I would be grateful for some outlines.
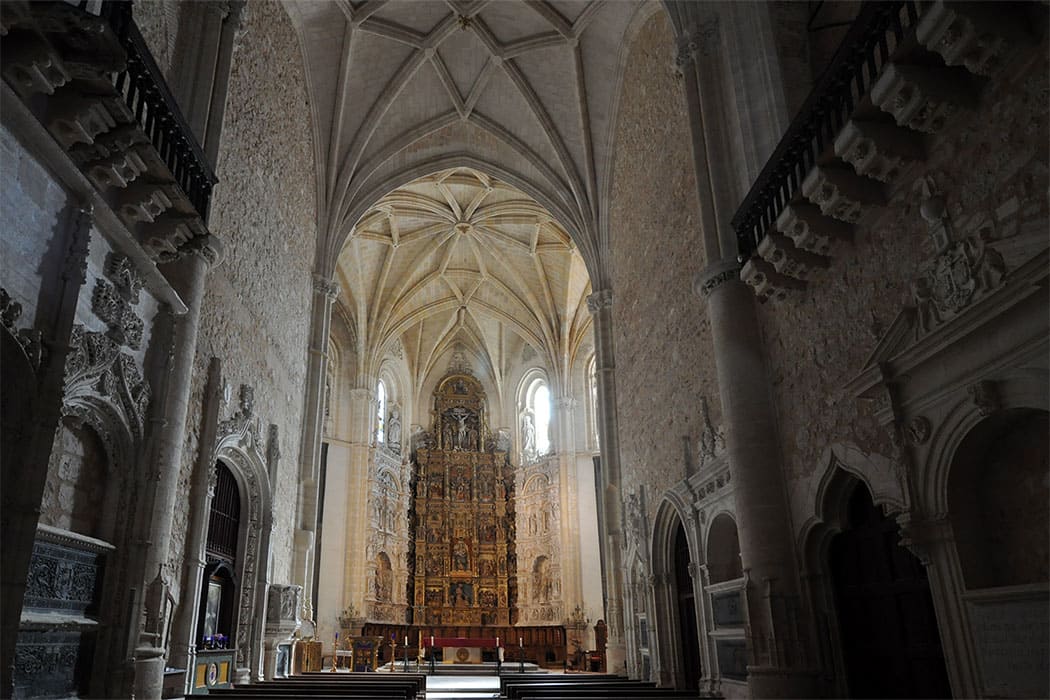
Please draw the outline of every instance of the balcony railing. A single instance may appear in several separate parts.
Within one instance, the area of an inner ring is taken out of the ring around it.
[[[132,2],[124,0],[79,0],[77,8],[104,18],[118,38],[127,55],[126,69],[112,75],[113,84],[135,117],[137,124],[147,136],[175,179],[202,219],[206,222],[212,189],[217,179],[206,158],[201,147],[182,114],[179,107],[132,17]]]
[[[739,260],[743,262],[750,258],[767,232],[798,191],[803,180],[878,78],[882,67],[916,24],[921,13],[918,1],[865,2],[837,51],[731,220],[738,242]]]

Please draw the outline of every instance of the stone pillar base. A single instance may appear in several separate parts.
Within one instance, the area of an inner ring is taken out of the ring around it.
[[[623,643],[611,643],[606,646],[606,656],[607,672],[620,675],[627,676],[628,674],[626,663],[626,647]]]

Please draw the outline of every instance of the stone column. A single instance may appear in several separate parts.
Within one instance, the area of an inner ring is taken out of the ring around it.
[[[192,669],[195,661],[199,610],[195,596],[200,595],[206,558],[206,545],[210,507],[214,496],[217,474],[213,449],[215,444],[222,390],[221,359],[212,356],[209,366],[202,426],[198,446],[198,458],[191,484],[190,511],[186,541],[182,595],[183,604],[179,606],[175,619],[168,665],[177,668]],[[185,693],[192,693],[193,678],[192,671],[186,675]]]
[[[235,32],[239,26],[243,2],[226,0],[213,0],[209,2],[187,3],[182,9],[182,28],[180,32],[176,68],[173,72],[173,85],[183,114],[206,154],[209,163],[215,164],[217,156],[227,93]]]
[[[619,455],[612,314],[613,294],[611,288],[593,292],[586,300],[593,319],[596,353],[596,375],[598,395],[599,436],[601,445],[605,539],[605,569],[607,592],[606,622],[608,626],[607,665],[610,672],[624,672],[626,650],[623,633],[623,606],[624,586],[621,544],[623,540],[621,478]]]
[[[951,689],[955,697],[979,697],[982,693],[976,651],[970,631],[968,611],[962,596],[966,589],[951,524],[948,519],[912,520],[906,516],[899,516],[898,521],[901,527],[901,544],[914,554],[926,568]]]
[[[344,522],[332,524],[347,527],[346,550],[342,563],[343,601],[344,608],[352,605],[358,612],[358,616],[368,616],[370,611],[366,601],[368,597],[369,567],[374,565],[374,561],[369,561],[367,555],[369,539],[372,532],[369,525],[369,507],[370,481],[374,448],[373,443],[376,427],[374,420],[378,401],[373,387],[359,386],[350,391],[350,423],[348,492],[344,495],[346,506]]]
[[[170,622],[177,603],[172,592],[173,575],[168,566],[175,504],[180,495],[178,482],[182,464],[191,381],[194,364],[201,305],[208,268],[220,260],[221,248],[217,239],[209,235],[195,242],[193,251],[169,266],[164,272],[188,308],[186,314],[171,317],[171,350],[163,370],[167,373],[158,379],[161,390],[153,411],[153,426],[152,468],[147,467],[143,493],[142,546],[141,590],[143,616],[137,623],[138,637],[135,649],[135,696],[141,698],[160,698]]]
[[[314,621],[313,594],[315,546],[314,537],[317,523],[321,438],[324,417],[325,379],[327,375],[328,351],[332,305],[339,293],[339,288],[333,281],[316,273],[314,277],[309,351],[301,437],[297,527],[294,534],[294,558],[292,574],[294,583],[302,586],[301,609],[300,617],[305,621]]]
[[[735,487],[741,556],[746,582],[749,629],[749,686],[752,697],[812,697],[812,679],[808,649],[800,631],[798,583],[791,539],[791,524],[786,502],[775,416],[770,394],[753,293],[739,278],[739,269],[734,261],[711,266],[697,278],[694,291],[706,301],[710,320],[730,468]]]
[[[22,415],[4,415],[4,441],[0,517],[3,563],[0,567],[0,620],[3,629],[0,644],[0,697],[9,697],[13,688],[12,670],[28,571],[36,534],[40,505],[47,478],[47,469],[62,410],[66,359],[76,314],[77,301],[86,279],[87,253],[93,217],[90,208],[67,210],[66,234],[58,241],[57,264],[46,272],[53,273],[48,282],[54,298],[48,315],[40,308],[32,328],[44,331],[40,336],[29,335],[29,356],[46,347],[35,377],[21,377],[25,382],[34,386],[35,396],[22,398]],[[4,322],[14,325],[22,311],[13,307],[4,308]],[[18,366],[13,358],[4,357],[9,368]],[[5,386],[3,391],[12,391],[12,386]]]
[[[554,447],[559,466],[560,522],[560,565],[562,581],[561,597],[566,617],[576,604],[585,609],[581,583],[579,527],[570,520],[578,517],[578,490],[575,435],[575,409],[578,401],[565,394],[551,402],[556,425]],[[565,385],[572,381],[566,376]],[[567,648],[571,653],[571,645]]]
[[[708,568],[706,564],[698,565],[694,562],[690,562],[689,571],[692,581],[695,599],[698,603],[699,610],[698,621],[698,629],[702,667],[701,684],[701,691],[716,695],[721,694],[715,680],[715,668],[716,658],[712,641],[709,636],[710,632],[714,630],[713,612],[708,600],[706,590],[709,579]]]

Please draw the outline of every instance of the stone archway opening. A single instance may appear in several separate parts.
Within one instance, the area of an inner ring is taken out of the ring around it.
[[[948,482],[949,511],[961,567],[967,589],[980,589],[1047,582],[1050,577],[1050,543],[1046,537],[1050,527],[1050,482],[1048,475],[1050,415],[1045,411],[1020,409],[1001,412],[986,419],[970,431],[956,450]]]
[[[917,558],[898,544],[900,537],[898,524],[875,506],[868,490],[858,481],[848,498],[843,530],[830,542],[829,569],[833,583],[849,696],[861,698],[945,698],[951,694],[933,603],[925,569]]]
[[[743,576],[737,527],[735,521],[728,514],[721,514],[712,521],[708,534],[707,560],[709,581],[713,584],[737,579]]]
[[[683,660],[682,669],[683,689],[699,689],[702,673],[697,612],[694,587],[689,569],[691,562],[687,537],[683,526],[679,521],[674,532],[674,576],[681,655]]]

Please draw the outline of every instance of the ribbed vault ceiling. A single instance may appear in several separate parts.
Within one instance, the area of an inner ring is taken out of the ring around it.
[[[365,352],[365,371],[372,374],[385,353],[399,340],[418,388],[446,350],[460,343],[488,367],[498,385],[513,365],[510,349],[522,348],[522,340],[558,375],[589,329],[590,318],[585,303],[591,287],[583,261],[566,231],[536,201],[509,185],[470,168],[454,168],[420,178],[384,196],[359,220],[338,259],[338,278],[360,348]]]
[[[625,39],[633,17],[653,11],[654,5],[605,0],[370,0],[366,2],[286,2],[303,38],[312,111],[316,126],[321,205],[327,241],[318,252],[318,271],[330,269],[351,229],[378,198],[421,175],[464,165],[494,174],[541,202],[570,232],[592,273],[600,276],[605,237],[599,224],[611,171],[612,135]]]

